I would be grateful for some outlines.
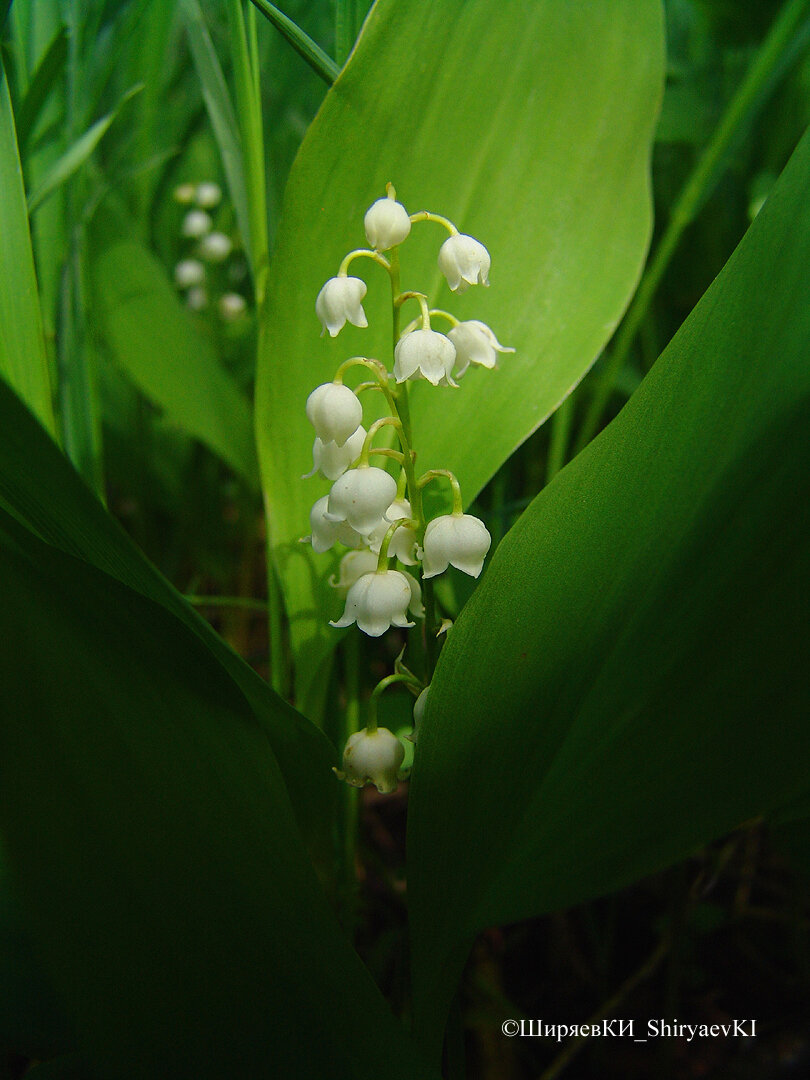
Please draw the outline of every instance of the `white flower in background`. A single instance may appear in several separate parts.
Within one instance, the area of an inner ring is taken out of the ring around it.
[[[200,311],[205,309],[208,305],[209,300],[207,290],[201,286],[196,286],[189,289],[186,295],[186,303],[189,308],[194,311]]]
[[[335,337],[347,322],[364,329],[368,325],[362,303],[367,291],[366,283],[358,278],[346,276],[329,279],[321,289],[316,300],[316,313],[322,325],[322,335],[328,330],[331,337]]]
[[[454,374],[458,379],[463,376],[470,364],[492,369],[497,366],[497,353],[514,353],[514,348],[501,346],[491,328],[479,320],[462,321],[448,332],[448,337],[452,340],[456,350],[458,367]]]
[[[214,182],[202,182],[197,185],[195,195],[197,205],[203,208],[209,209],[217,206],[221,200],[222,196],[222,192],[220,186]]]
[[[385,251],[402,243],[411,232],[411,222],[405,206],[393,199],[385,197],[374,202],[365,215],[364,222],[366,236],[370,247],[378,251]]]
[[[243,316],[246,310],[246,302],[243,296],[237,293],[229,292],[221,295],[218,306],[220,315],[224,322],[234,322]]]
[[[403,382],[409,379],[425,378],[433,385],[457,385],[452,378],[452,370],[456,360],[456,349],[447,336],[431,329],[417,329],[401,337],[395,348],[394,374],[397,382]]]
[[[368,541],[371,551],[379,554],[382,542],[392,522],[399,520],[412,518],[411,506],[407,499],[395,499],[386,511],[384,517],[368,536]],[[416,561],[415,554],[417,539],[415,531],[407,526],[402,526],[393,533],[388,550],[389,556],[395,557],[402,563],[406,565],[414,565]]]
[[[316,387],[307,398],[306,413],[309,420],[315,429],[318,438],[326,442],[334,441],[340,446],[356,432],[362,421],[362,406],[357,396],[350,388],[336,382],[329,382]]]
[[[375,572],[378,564],[378,555],[367,549],[347,552],[340,561],[338,577],[332,574],[328,582],[332,587],[346,592],[364,574]]]
[[[363,574],[349,589],[343,614],[340,620],[329,622],[333,627],[340,628],[347,627],[356,622],[360,630],[370,636],[379,637],[392,626],[405,628],[415,625],[408,618],[407,613],[412,600],[412,589],[404,573],[394,570],[385,570]]]
[[[210,231],[212,227],[212,220],[208,214],[202,210],[195,209],[188,212],[183,219],[181,230],[184,237],[193,238],[200,238]]]
[[[431,578],[443,572],[451,565],[475,578],[480,575],[485,557],[491,545],[491,537],[483,522],[475,516],[464,514],[451,514],[438,517],[428,523],[425,533],[422,555],[424,579]]]
[[[177,286],[182,289],[201,284],[205,278],[205,269],[202,263],[195,259],[185,259],[177,263],[174,270],[174,279]]]
[[[390,474],[371,465],[350,470],[335,481],[328,496],[326,519],[336,523],[345,521],[362,536],[367,536],[377,525],[396,496],[396,482]]]
[[[190,183],[184,183],[175,187],[173,194],[174,200],[181,205],[187,205],[192,203],[195,198],[195,186]]]
[[[217,263],[225,261],[231,253],[233,246],[233,242],[226,234],[217,231],[209,233],[202,238],[199,245],[199,255],[208,261]]]
[[[469,286],[474,284],[489,285],[488,277],[491,261],[488,251],[480,242],[465,234],[457,234],[449,237],[442,245],[439,252],[438,261],[439,268],[446,278],[451,291],[461,293],[465,292]]]
[[[419,728],[423,720],[427,702],[427,698],[429,686],[423,689],[415,701],[413,709],[413,719],[414,725],[413,730],[407,738],[414,743],[416,743],[418,735]]]
[[[334,770],[338,778],[356,787],[362,787],[367,783],[373,783],[380,794],[392,793],[397,788],[400,768],[404,759],[405,751],[401,741],[387,728],[378,728],[370,732],[366,729],[356,732],[348,739],[343,755],[343,771]]]
[[[316,436],[313,446],[313,468],[310,473],[304,475],[301,479],[307,479],[319,472],[329,480],[335,481],[345,473],[359,456],[366,436],[366,430],[361,426],[342,446],[333,441],[325,442]]]
[[[328,520],[325,516],[327,508],[328,496],[324,496],[315,502],[310,512],[310,518],[311,536],[308,538],[315,553],[321,553],[327,551],[336,543],[341,543],[348,547],[360,548],[363,543],[363,538],[345,522],[336,522]]]

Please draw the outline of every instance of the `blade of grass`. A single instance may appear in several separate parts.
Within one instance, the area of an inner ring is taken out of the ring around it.
[[[251,0],[256,9],[270,21],[292,47],[329,86],[334,83],[340,71],[340,66],[311,38],[294,22],[267,0]]]
[[[219,60],[213,46],[198,0],[182,0],[182,11],[194,64],[201,86],[202,93],[217,143],[241,235],[247,251],[252,254],[251,226],[242,146],[236,116]],[[255,267],[252,268],[255,281]]]
[[[66,30],[62,27],[52,42],[33,75],[18,110],[16,119],[18,142],[22,150],[26,147],[45,103],[63,69],[67,58],[68,46]]]
[[[0,208],[0,366],[0,372],[52,435],[55,427],[48,366],[23,182],[12,109],[5,69],[0,59]]]
[[[142,89],[142,84],[127,91],[112,111],[95,123],[68,148],[54,163],[28,198],[28,213],[33,213],[87,161],[120,112],[125,103]]]
[[[618,332],[611,352],[588,407],[574,447],[574,457],[596,434],[617,379],[624,366],[637,333],[684,231],[699,211],[709,187],[717,177],[724,156],[736,134],[763,102],[763,91],[786,54],[793,50],[794,37],[808,6],[808,0],[787,0],[726,110],[709,143],[686,182],[673,207],[667,227],[643,276],[639,288]]]

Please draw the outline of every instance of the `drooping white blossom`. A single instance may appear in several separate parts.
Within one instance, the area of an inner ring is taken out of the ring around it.
[[[361,425],[348,440],[341,446],[333,441],[325,442],[316,436],[313,446],[313,470],[301,478],[306,479],[318,472],[329,480],[335,481],[345,473],[359,456],[367,433]]]
[[[181,229],[182,235],[189,238],[198,239],[202,237],[210,231],[212,227],[212,220],[208,214],[202,210],[195,209],[188,212],[184,217]]]
[[[231,253],[233,246],[232,240],[224,233],[217,231],[209,233],[202,238],[199,245],[199,253],[202,258],[208,261],[217,263],[225,261]]]
[[[431,329],[416,329],[401,337],[395,348],[394,376],[397,382],[403,382],[409,379],[425,378],[433,385],[457,385],[452,376],[452,370],[456,360],[455,347],[448,337]]]
[[[406,616],[412,600],[411,587],[404,573],[394,570],[384,570],[364,574],[349,588],[343,615],[339,620],[329,622],[333,627],[342,628],[356,623],[363,632],[370,636],[379,637],[392,626],[405,628],[415,625]]]
[[[325,517],[328,500],[328,496],[324,496],[315,502],[310,512],[310,518],[311,536],[308,538],[315,553],[322,553],[328,550],[337,542],[351,548],[360,548],[363,544],[363,538],[345,522],[336,522],[329,520]]]
[[[243,296],[237,293],[229,292],[221,295],[218,306],[220,315],[224,322],[235,322],[244,315],[246,308],[246,302]]]
[[[328,330],[331,337],[335,337],[347,322],[361,328],[368,327],[367,319],[362,306],[362,301],[367,291],[367,286],[362,279],[346,276],[330,278],[321,289],[316,300],[316,313],[322,325],[322,335]]]
[[[475,516],[464,514],[451,514],[438,517],[428,523],[425,533],[422,555],[424,578],[431,578],[443,572],[451,565],[473,577],[478,577],[482,571],[484,559],[491,545],[491,537],[483,522]]]
[[[378,251],[385,251],[402,243],[410,233],[411,222],[405,206],[393,199],[386,197],[376,200],[365,214],[364,223],[366,235],[370,247]]]
[[[214,182],[210,181],[205,181],[198,184],[196,188],[195,197],[197,205],[205,209],[209,209],[217,206],[221,200],[222,196],[222,192],[220,186]]]
[[[205,278],[205,269],[202,263],[195,259],[184,259],[177,263],[174,270],[174,277],[175,283],[181,290],[192,286],[201,284]]]
[[[365,574],[375,572],[378,564],[378,556],[366,547],[361,550],[349,551],[341,559],[339,566],[338,576],[332,575],[329,580],[329,584],[334,588],[347,592],[358,579]]]
[[[497,353],[514,353],[514,348],[501,346],[493,331],[485,324],[477,320],[461,322],[448,332],[448,336],[453,342],[457,353],[455,377],[460,379],[471,364],[491,369],[497,366]]]
[[[362,421],[362,405],[355,393],[347,386],[332,381],[316,387],[307,398],[306,413],[315,430],[318,437],[325,442],[335,441],[340,447],[356,432]]]
[[[334,770],[338,777],[355,787],[362,787],[367,783],[373,783],[380,794],[388,794],[396,790],[405,753],[404,747],[398,738],[387,728],[378,728],[370,732],[366,729],[354,733],[348,740],[343,754],[342,771]]]
[[[336,480],[328,496],[328,506],[325,517],[334,522],[347,521],[350,526],[363,536],[368,536],[377,525],[396,496],[396,482],[390,474],[372,465],[349,470]]]
[[[449,237],[442,245],[439,252],[438,261],[439,268],[446,278],[451,290],[458,293],[464,293],[470,285],[479,284],[489,286],[488,275],[491,263],[490,255],[484,245],[472,237],[464,234],[457,234]]]
[[[412,518],[410,502],[404,498],[394,500],[385,513],[384,517],[369,535],[368,540],[369,546],[372,552],[379,553],[382,542],[390,526],[394,521]],[[417,542],[416,532],[412,528],[405,526],[400,526],[392,535],[388,549],[389,556],[395,557],[402,563],[406,565],[412,565],[416,563],[415,553]]]

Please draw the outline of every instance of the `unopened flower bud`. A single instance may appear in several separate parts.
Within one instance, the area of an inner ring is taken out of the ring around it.
[[[333,441],[325,442],[321,439],[316,437],[313,446],[313,470],[301,478],[306,479],[318,472],[329,480],[335,481],[345,473],[359,456],[366,436],[366,431],[361,425],[352,436],[341,446]]]
[[[322,325],[322,335],[328,330],[331,337],[335,337],[347,322],[364,329],[368,325],[362,302],[367,290],[365,282],[358,278],[345,276],[329,279],[321,289],[316,300],[316,313]]]
[[[222,197],[222,191],[218,184],[208,181],[197,184],[195,195],[197,205],[205,209],[216,207],[219,203]]]
[[[425,378],[433,385],[457,385],[452,378],[452,371],[456,358],[455,347],[448,337],[431,329],[417,329],[401,337],[395,348],[394,376],[397,382],[403,382],[409,379]]]
[[[381,469],[371,466],[355,468],[343,474],[333,485],[328,497],[328,506],[325,517],[335,523],[345,521],[362,536],[367,536],[377,525],[396,494],[396,482],[390,474]]]
[[[412,589],[404,573],[394,570],[379,571],[363,574],[349,589],[343,614],[340,620],[329,623],[336,628],[346,627],[356,622],[360,630],[370,636],[379,637],[392,626],[406,628],[414,625],[406,616],[412,600]]]
[[[459,323],[448,332],[448,337],[453,341],[457,355],[457,368],[454,374],[458,379],[463,376],[470,364],[492,369],[497,365],[497,353],[514,353],[514,348],[501,346],[491,328],[476,319]]]
[[[214,263],[223,262],[230,254],[233,247],[232,240],[225,234],[221,232],[212,232],[202,238],[199,245],[199,252],[202,258]]]
[[[372,783],[382,795],[394,792],[398,785],[399,774],[405,755],[405,750],[399,739],[387,728],[378,728],[370,733],[367,728],[355,733],[348,739],[343,755],[343,771],[334,770],[338,778],[356,787],[362,787],[367,783]]]
[[[226,322],[234,322],[243,316],[246,310],[246,302],[243,296],[237,293],[228,292],[222,295],[219,301],[218,307],[221,318]]]
[[[182,225],[182,235],[189,238],[200,238],[209,232],[212,226],[212,221],[209,215],[203,210],[191,210],[185,215]]]
[[[310,394],[306,403],[306,414],[315,429],[317,436],[325,442],[335,441],[340,447],[356,432],[362,421],[362,406],[357,396],[350,388],[336,382],[329,382],[316,387]]]
[[[426,527],[422,555],[424,578],[431,578],[443,572],[451,565],[473,577],[478,577],[482,571],[483,563],[491,545],[491,537],[483,522],[475,516],[464,514],[451,514],[434,518]]]
[[[336,543],[341,543],[348,547],[361,547],[363,543],[363,538],[345,522],[336,522],[329,520],[325,517],[328,500],[328,496],[322,496],[313,506],[310,512],[311,542],[313,550],[317,553],[322,553],[328,550]]]
[[[177,263],[174,270],[174,279],[177,286],[182,289],[201,284],[205,277],[205,269],[202,263],[195,259],[185,259]]]
[[[386,197],[376,200],[365,214],[364,223],[366,235],[370,247],[378,251],[385,251],[402,243],[410,233],[411,222],[405,207],[394,199]]]
[[[386,511],[384,517],[368,536],[369,548],[378,555],[383,540],[390,526],[394,521],[411,518],[412,514],[409,501],[405,499],[395,499]],[[417,541],[416,533],[411,527],[401,526],[392,535],[388,549],[389,556],[395,557],[405,565],[412,565],[416,563],[415,552]]]
[[[472,237],[464,234],[457,234],[449,237],[442,245],[439,252],[438,261],[439,268],[446,278],[450,289],[455,292],[462,293],[471,285],[478,284],[489,286],[488,275],[491,263],[490,255],[485,247]]]

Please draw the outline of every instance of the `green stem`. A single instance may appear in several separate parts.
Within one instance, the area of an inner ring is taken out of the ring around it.
[[[790,45],[793,34],[810,0],[786,0],[772,27],[725,112],[709,143],[681,191],[672,211],[670,219],[653,257],[643,276],[638,290],[617,334],[614,347],[596,386],[575,445],[574,455],[584,448],[597,432],[616,380],[626,361],[635,337],[684,231],[696,215],[721,163],[722,158],[740,127],[746,122],[759,104],[760,93]]]
[[[264,613],[268,612],[268,604],[263,601],[248,597],[232,596],[212,596],[192,594],[185,594],[186,601],[195,606],[210,606],[239,608]]]
[[[564,400],[555,413],[552,420],[550,443],[546,467],[546,485],[550,482],[563,466],[566,459],[574,410],[572,393]]]
[[[343,810],[341,895],[342,923],[349,936],[353,936],[355,913],[356,879],[355,866],[359,819],[359,790],[348,784],[343,784]],[[360,729],[360,698],[359,691],[360,647],[357,635],[349,634],[344,638],[343,648],[346,701],[344,717],[343,746],[350,736]]]

